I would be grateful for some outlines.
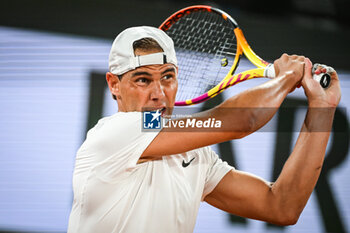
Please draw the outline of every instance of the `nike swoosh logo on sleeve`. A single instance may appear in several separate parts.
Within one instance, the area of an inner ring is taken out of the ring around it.
[[[183,160],[182,165],[184,167],[185,167],[189,166],[191,162],[196,158],[194,156],[189,162],[185,162],[185,160]]]

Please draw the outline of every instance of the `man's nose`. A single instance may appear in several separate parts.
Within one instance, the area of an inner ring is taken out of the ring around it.
[[[153,85],[151,92],[151,99],[153,100],[157,100],[163,98],[165,96],[164,89],[164,88],[160,82],[154,82]]]

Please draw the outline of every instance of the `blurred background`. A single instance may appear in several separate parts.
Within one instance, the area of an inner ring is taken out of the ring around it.
[[[72,176],[76,151],[84,140],[86,133],[101,117],[117,113],[117,106],[108,92],[105,82],[105,74],[108,69],[108,53],[113,40],[117,34],[127,27],[141,25],[159,26],[168,16],[181,8],[196,4],[211,5],[224,10],[237,20],[252,48],[264,59],[272,61],[284,53],[305,55],[315,62],[332,65],[338,72],[341,80],[342,98],[336,116],[323,170],[316,188],[296,226],[279,227],[261,222],[235,217],[202,203],[194,232],[350,232],[350,181],[349,142],[350,70],[348,55],[350,51],[350,16],[348,12],[350,0],[289,0],[279,1],[233,0],[205,1],[157,0],[151,1],[131,0],[125,1],[113,0],[1,0],[0,6],[0,218],[0,232],[66,232],[72,201]],[[272,122],[272,128],[251,135],[241,140],[219,144],[213,147],[222,158],[238,169],[253,173],[271,181],[276,179],[295,142],[307,104],[302,90],[297,90],[286,99],[283,106],[293,106],[287,111],[279,112]],[[267,80],[250,80],[235,86],[202,106],[209,107],[237,93]],[[243,69],[250,68],[249,63],[242,60]]]

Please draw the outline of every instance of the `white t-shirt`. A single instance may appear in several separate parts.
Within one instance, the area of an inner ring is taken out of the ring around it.
[[[73,179],[74,200],[68,228],[68,233],[85,233],[89,232],[96,233],[128,232],[132,233],[143,232],[155,233],[174,232],[184,233],[193,231],[200,203],[215,187],[226,173],[233,168],[223,161],[208,147],[201,148],[180,154],[165,156],[158,160],[137,164],[142,153],[156,136],[158,132],[142,132],[142,114],[138,112],[125,113],[121,112],[109,117],[103,118],[88,132],[86,140],[78,151]]]

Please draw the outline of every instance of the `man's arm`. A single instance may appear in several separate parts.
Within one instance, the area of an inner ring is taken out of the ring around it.
[[[331,85],[327,90],[323,90],[316,81],[312,80],[311,69],[311,63],[307,58],[305,68],[306,75],[301,82],[309,101],[309,108],[305,120],[293,151],[284,166],[279,177],[275,183],[269,183],[257,177],[238,171],[230,171],[220,182],[213,191],[205,199],[209,204],[226,211],[241,216],[262,220],[281,225],[286,225],[295,224],[307,202],[314,188],[320,173],[324,159],[326,148],[332,125],[335,108],[338,104],[340,99],[340,88],[338,79],[336,73],[332,73],[332,81]]]
[[[194,118],[204,121],[209,118],[214,118],[222,122],[222,130],[214,132],[184,132],[180,129],[175,132],[169,132],[165,129],[162,130],[144,152],[140,159],[155,159],[161,156],[182,153],[194,149],[238,138],[241,138],[257,130],[267,123],[273,116],[289,92],[293,91],[300,82],[304,69],[304,57],[294,55],[290,56],[284,54],[274,63],[276,71],[277,77],[272,80],[257,87],[248,90],[230,98],[218,106],[210,110],[196,114],[194,114]]]

